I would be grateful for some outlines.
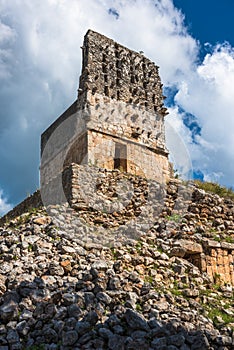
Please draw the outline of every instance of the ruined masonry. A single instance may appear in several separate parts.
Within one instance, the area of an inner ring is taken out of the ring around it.
[[[53,350],[90,349],[167,350],[234,350],[233,300],[234,282],[234,200],[203,191],[196,182],[182,180],[170,177],[168,154],[165,146],[164,121],[166,110],[163,106],[162,88],[157,67],[142,55],[132,51],[93,31],[88,31],[85,37],[83,49],[83,64],[79,87],[78,99],[42,134],[41,188],[22,202],[0,220],[0,350],[40,349]]]
[[[214,281],[218,278],[224,283],[234,284],[234,244],[232,243],[234,232],[233,220],[234,216],[234,202],[198,190],[193,183],[190,188],[175,179],[170,179],[168,152],[165,147],[164,118],[167,113],[163,105],[162,85],[158,73],[158,67],[142,55],[132,51],[99,34],[89,30],[84,38],[82,73],[80,79],[78,99],[42,134],[41,145],[41,189],[32,196],[28,198],[0,220],[0,224],[26,212],[28,208],[58,206],[62,212],[55,219],[63,218],[58,228],[65,222],[71,228],[71,235],[84,241],[84,233],[77,224],[77,216],[73,217],[73,212],[87,225],[93,230],[95,239],[99,242],[110,240],[118,241],[117,237],[112,235],[112,229],[121,231],[122,226],[126,233],[125,225],[139,218],[149,225],[148,236],[154,231],[165,244],[163,250],[172,257],[184,258],[204,272]],[[118,183],[131,184],[129,192],[123,188],[122,202],[118,200]],[[140,239],[142,232],[134,230],[134,238]],[[72,215],[64,214],[64,202]],[[173,218],[181,218],[170,230]],[[131,192],[131,197],[126,196]]]
[[[42,178],[47,180],[53,177],[71,163],[92,165],[110,170],[116,169],[136,175],[141,175],[149,179],[154,179],[161,183],[165,183],[169,177],[169,171],[168,152],[165,145],[164,118],[167,112],[163,104],[162,84],[158,72],[158,67],[152,62],[141,54],[128,49],[101,34],[89,30],[85,36],[82,49],[83,55],[83,63],[78,92],[78,98],[42,135],[41,141],[42,163]]]

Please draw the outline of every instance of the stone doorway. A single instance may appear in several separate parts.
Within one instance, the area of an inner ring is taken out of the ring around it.
[[[115,143],[115,148],[114,165],[114,169],[119,169],[120,171],[127,172],[127,146],[121,143]]]

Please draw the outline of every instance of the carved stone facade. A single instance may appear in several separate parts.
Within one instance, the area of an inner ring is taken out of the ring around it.
[[[167,113],[163,103],[162,85],[158,72],[158,67],[152,62],[141,54],[128,49],[118,44],[112,40],[98,33],[89,30],[85,36],[82,49],[83,53],[83,60],[82,73],[80,79],[78,98],[72,106],[49,127],[42,135],[41,149],[42,153],[42,165],[41,170],[43,179],[49,180],[64,169],[64,167],[72,163],[93,165],[110,170],[115,169],[156,180],[161,183],[165,183],[169,176],[168,152],[165,146],[164,117]]]
[[[222,282],[232,284],[234,287],[234,244],[225,242],[208,241],[205,250],[206,271],[209,276],[213,278],[214,282]]]
[[[44,205],[69,203],[68,211],[75,210],[79,218],[94,229],[97,236],[97,227],[100,227],[100,235],[106,239],[109,229],[118,227],[135,218],[144,218],[142,213],[146,213],[146,222],[156,222],[153,230],[166,252],[173,258],[184,258],[204,272],[215,282],[219,278],[222,283],[234,284],[234,249],[233,202],[210,195],[195,188],[187,188],[175,180],[169,182],[167,187],[163,186],[169,178],[168,152],[165,146],[164,119],[167,110],[163,107],[162,86],[157,66],[147,58],[120,45],[100,34],[88,30],[84,40],[82,73],[80,79],[78,98],[42,135],[41,150],[42,154],[41,171],[41,197]],[[119,181],[130,181],[132,187],[130,199],[123,195],[125,206],[121,207],[117,190]],[[97,209],[104,198],[114,211],[104,206],[104,210]],[[69,224],[74,235],[74,226],[67,215],[65,222]],[[100,176],[97,181],[91,175],[97,172]],[[77,184],[80,176],[83,180],[82,185]],[[173,222],[173,218],[182,218],[177,222]],[[154,192],[163,196],[152,195]],[[75,217],[75,228],[78,222]],[[161,223],[157,224],[157,218]]]

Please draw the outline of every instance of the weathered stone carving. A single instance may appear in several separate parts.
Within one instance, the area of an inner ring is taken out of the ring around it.
[[[167,113],[163,103],[162,85],[158,72],[158,67],[152,62],[141,54],[128,49],[101,34],[89,30],[85,36],[82,49],[83,53],[83,63],[79,86],[77,101],[42,134],[42,175],[48,180],[52,178],[66,166],[72,163],[93,165],[110,170],[116,168],[123,171],[153,179],[164,184],[169,177],[169,171],[168,152],[165,146],[164,118]],[[50,147],[46,149],[51,135],[60,129],[59,135]]]

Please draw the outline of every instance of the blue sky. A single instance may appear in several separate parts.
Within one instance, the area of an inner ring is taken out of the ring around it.
[[[227,41],[234,46],[233,18],[234,14],[234,4],[233,0],[211,1],[213,0],[173,0],[174,4],[184,12],[185,16],[185,23],[188,28],[189,32],[195,37],[203,44],[207,42],[214,44],[219,43]]]
[[[84,35],[89,28],[96,30],[137,51],[142,51],[159,66],[170,114],[167,118],[167,143],[176,169],[182,174],[186,173],[182,148],[185,149],[193,167],[193,172],[208,181],[216,181],[227,186],[234,186],[233,174],[234,170],[234,35],[232,20],[234,13],[234,1],[188,0],[63,0],[14,0],[10,1],[0,0],[0,192],[0,216],[39,187],[39,160],[40,135],[76,98],[79,77],[81,66],[81,47]]]

